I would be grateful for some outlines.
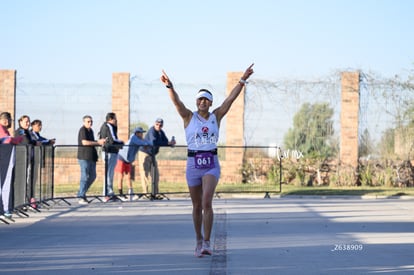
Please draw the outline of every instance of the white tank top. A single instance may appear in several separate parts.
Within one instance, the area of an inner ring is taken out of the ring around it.
[[[198,115],[197,111],[195,111],[188,125],[185,129],[186,138],[188,150],[209,151],[217,148],[217,144],[219,139],[219,129],[216,117],[213,113],[210,113],[207,121],[202,117]]]

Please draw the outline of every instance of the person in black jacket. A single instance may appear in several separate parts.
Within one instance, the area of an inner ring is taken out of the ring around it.
[[[37,204],[32,202],[36,202],[35,193],[35,185],[37,176],[37,172],[35,170],[35,153],[34,146],[40,146],[41,142],[35,140],[31,133],[29,129],[31,124],[30,117],[27,115],[23,115],[18,119],[19,127],[15,131],[14,135],[17,137],[19,136],[23,138],[22,142],[20,144],[26,145],[27,162],[26,167],[26,202],[31,202],[31,207],[37,208]]]
[[[124,142],[118,139],[117,132],[117,118],[115,113],[111,112],[106,114],[106,122],[100,127],[99,137],[106,140],[104,146],[103,145],[102,157],[105,161],[106,173],[106,177],[105,182],[107,183],[103,185],[103,193],[105,197],[104,200],[106,202],[113,198],[115,194],[114,195],[113,187],[114,171],[117,161],[118,157],[118,153],[124,144]]]
[[[32,145],[36,146],[37,145],[41,145],[41,141],[36,141],[32,135],[29,129],[31,125],[30,118],[28,115],[22,115],[18,120],[19,126],[15,131],[15,136],[22,136],[24,140],[20,143],[23,144]]]

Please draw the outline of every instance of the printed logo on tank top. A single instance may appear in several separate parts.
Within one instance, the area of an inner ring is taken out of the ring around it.
[[[209,129],[210,130],[207,126],[203,126],[201,129],[201,131],[197,131],[195,135],[195,142],[197,146],[208,144],[216,144],[217,142],[217,138],[215,134],[216,133],[209,133]]]

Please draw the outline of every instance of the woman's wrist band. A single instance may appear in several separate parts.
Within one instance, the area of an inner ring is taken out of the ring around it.
[[[245,80],[243,79],[240,79],[239,82],[240,84],[245,85],[249,83]]]
[[[166,88],[171,89],[172,87],[172,85],[166,85]]]

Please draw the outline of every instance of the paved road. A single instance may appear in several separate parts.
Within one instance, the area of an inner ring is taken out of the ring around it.
[[[311,197],[287,197],[266,199],[227,198],[215,199],[214,255],[196,259],[193,255],[195,242],[191,217],[191,202],[185,198],[174,198],[170,200],[102,203],[95,201],[86,206],[80,206],[73,200],[70,206],[61,202],[38,213],[31,212],[29,217],[15,217],[15,223],[8,225],[0,224],[0,274],[107,274],[111,273],[128,274],[334,274],[412,274],[414,270],[414,199],[364,199],[352,197],[331,198]]]

